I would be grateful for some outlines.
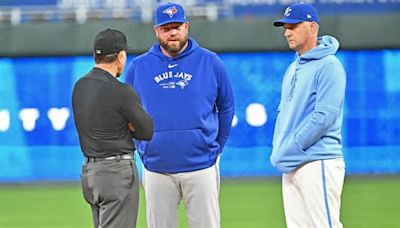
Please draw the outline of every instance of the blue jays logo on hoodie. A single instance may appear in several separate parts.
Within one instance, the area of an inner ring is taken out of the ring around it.
[[[162,12],[166,14],[171,18],[174,16],[172,15],[175,15],[178,11],[175,6],[171,6],[173,7],[170,7],[166,9],[163,11]]]
[[[173,73],[172,71],[168,71],[160,74],[154,77],[154,81],[158,84],[164,89],[174,89],[178,87],[178,86],[183,90],[189,83],[192,78],[192,75],[188,73],[183,72],[179,72]],[[178,79],[178,81],[175,80]]]

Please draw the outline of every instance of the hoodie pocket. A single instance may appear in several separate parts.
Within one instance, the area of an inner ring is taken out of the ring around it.
[[[209,149],[201,129],[190,129],[188,130],[164,131],[154,133],[152,140],[147,143],[145,150],[144,157],[145,157],[144,162],[145,164],[153,167],[153,169],[169,171],[196,166],[201,164],[208,163],[210,158],[209,153]]]
[[[307,153],[300,148],[296,141],[296,136],[294,132],[286,131],[284,132],[280,132],[276,138],[274,145],[273,151],[271,156],[271,160],[274,165],[281,162],[288,161],[297,161],[302,160],[303,157],[307,155]]]
[[[282,144],[281,151],[283,154],[292,155],[296,155],[301,154],[299,155],[307,154],[299,145],[297,142],[296,135],[294,132],[288,132],[288,133],[285,138],[285,139]]]

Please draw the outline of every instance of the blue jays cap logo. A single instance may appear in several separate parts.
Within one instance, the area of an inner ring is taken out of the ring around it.
[[[166,14],[171,18],[175,15],[178,11],[175,6],[170,7],[168,8],[163,11],[162,12]]]
[[[166,3],[168,4],[160,5],[157,9],[155,14],[155,18],[156,24],[155,22],[155,27],[157,27],[170,23],[183,23],[187,22],[184,10],[182,6],[176,3]]]

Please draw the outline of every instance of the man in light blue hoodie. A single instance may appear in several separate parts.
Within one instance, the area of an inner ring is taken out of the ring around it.
[[[138,93],[144,108],[152,117],[154,124],[154,134],[151,141],[136,141],[138,151],[144,165],[143,176],[143,184],[146,196],[147,216],[148,228],[178,228],[177,222],[179,202],[183,200],[187,213],[188,222],[191,228],[220,228],[220,214],[218,198],[219,192],[219,168],[218,159],[230,132],[234,109],[234,100],[229,79],[222,61],[216,54],[199,46],[193,38],[188,37],[189,23],[186,18],[183,7],[175,3],[168,3],[159,6],[156,11],[156,21],[154,29],[158,42],[146,53],[134,59],[127,72],[126,82],[134,87]]]
[[[346,74],[335,54],[339,47],[338,41],[330,36],[318,37],[319,21],[317,12],[311,4],[295,3],[286,8],[283,18],[274,22],[274,26],[282,26],[290,49],[297,51],[295,60],[287,69],[283,79],[281,97],[273,140],[273,149],[270,159],[272,164],[283,172],[282,183],[282,190],[287,228],[305,228],[342,227],[340,220],[340,204],[345,172],[345,166],[342,153],[342,140],[341,133],[346,80]]]

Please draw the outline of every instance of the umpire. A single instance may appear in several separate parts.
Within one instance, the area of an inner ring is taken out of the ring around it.
[[[85,157],[85,161],[82,168],[81,180],[84,198],[91,206],[95,228],[131,228],[136,226],[138,207],[138,175],[133,155],[134,147],[131,139],[148,140],[152,139],[153,125],[152,120],[143,109],[135,92],[129,85],[119,82],[117,79],[121,74],[125,66],[127,57],[127,44],[125,35],[120,31],[112,29],[106,29],[97,34],[94,43],[94,54],[95,64],[94,68],[76,82],[73,90],[72,101],[74,118],[79,137],[81,148]]]

